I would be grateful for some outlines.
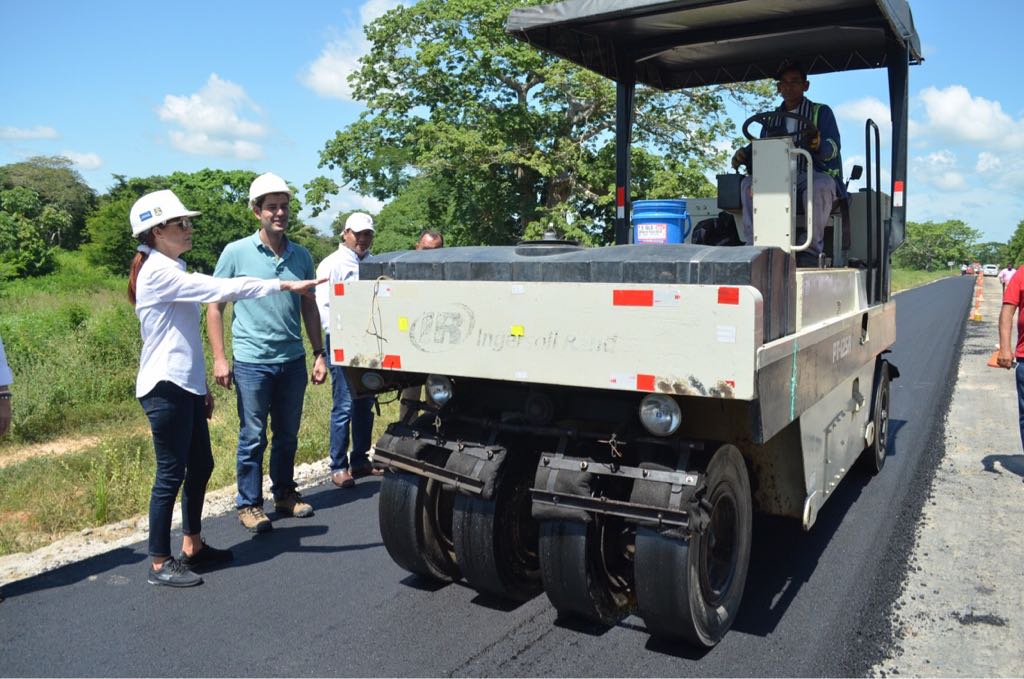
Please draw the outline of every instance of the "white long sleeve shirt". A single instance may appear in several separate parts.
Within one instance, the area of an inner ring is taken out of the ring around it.
[[[223,279],[197,273],[186,273],[183,260],[170,258],[155,250],[150,250],[137,278],[135,312],[139,319],[143,344],[136,386],[136,398],[146,395],[161,381],[169,381],[194,394],[203,395],[207,394],[204,356],[200,328],[200,303],[226,302],[240,299],[261,297],[280,291],[280,280],[245,277]]]
[[[316,270],[317,279],[328,277],[327,285],[318,285],[315,290],[316,300],[320,314],[322,327],[325,332],[330,332],[330,295],[334,288],[335,283],[358,280],[360,260],[354,251],[342,243],[337,250],[322,260]]]

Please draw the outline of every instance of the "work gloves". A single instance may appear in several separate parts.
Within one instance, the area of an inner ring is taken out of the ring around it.
[[[808,129],[803,132],[801,140],[802,146],[814,154],[819,150],[821,143],[821,134],[816,130],[812,129]]]

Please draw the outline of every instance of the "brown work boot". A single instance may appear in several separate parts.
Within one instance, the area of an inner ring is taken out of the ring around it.
[[[272,530],[272,524],[270,520],[266,515],[261,507],[255,506],[246,506],[238,509],[238,516],[240,521],[243,526],[252,532],[257,533],[263,533]]]
[[[309,504],[303,501],[301,496],[296,490],[290,489],[281,499],[275,499],[274,506],[275,510],[284,514],[299,518],[307,517],[313,514],[313,507]]]
[[[345,469],[341,470],[336,470],[332,472],[330,477],[333,484],[340,488],[352,488],[355,484],[355,480],[349,469]]]

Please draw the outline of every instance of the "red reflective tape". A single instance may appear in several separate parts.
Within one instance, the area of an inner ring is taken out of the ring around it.
[[[344,360],[344,349],[334,349],[333,352],[334,359],[333,362],[336,363],[342,363]]]
[[[392,369],[401,369],[401,359],[399,355],[384,355],[382,362],[382,367]]]
[[[617,187],[616,192],[616,203],[617,207],[624,207],[625,203],[625,187]]]
[[[650,375],[638,374],[636,378],[636,387],[638,390],[649,391],[655,391],[655,375]]]
[[[653,306],[654,302],[654,290],[613,290],[613,306]]]
[[[905,185],[904,181],[898,180],[894,182],[894,192],[903,192]]]
[[[344,291],[344,283],[336,283],[334,286],[334,294],[337,296],[344,296],[345,292]]]
[[[739,305],[739,287],[720,287],[718,290],[718,303],[722,304]]]
[[[735,389],[736,385],[735,381],[733,380],[726,380],[725,383],[732,388]]]

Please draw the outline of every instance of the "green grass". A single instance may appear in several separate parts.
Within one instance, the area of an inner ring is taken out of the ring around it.
[[[958,270],[924,271],[894,267],[892,270],[891,281],[891,287],[893,292],[908,289],[929,283],[939,279],[960,274]]]

